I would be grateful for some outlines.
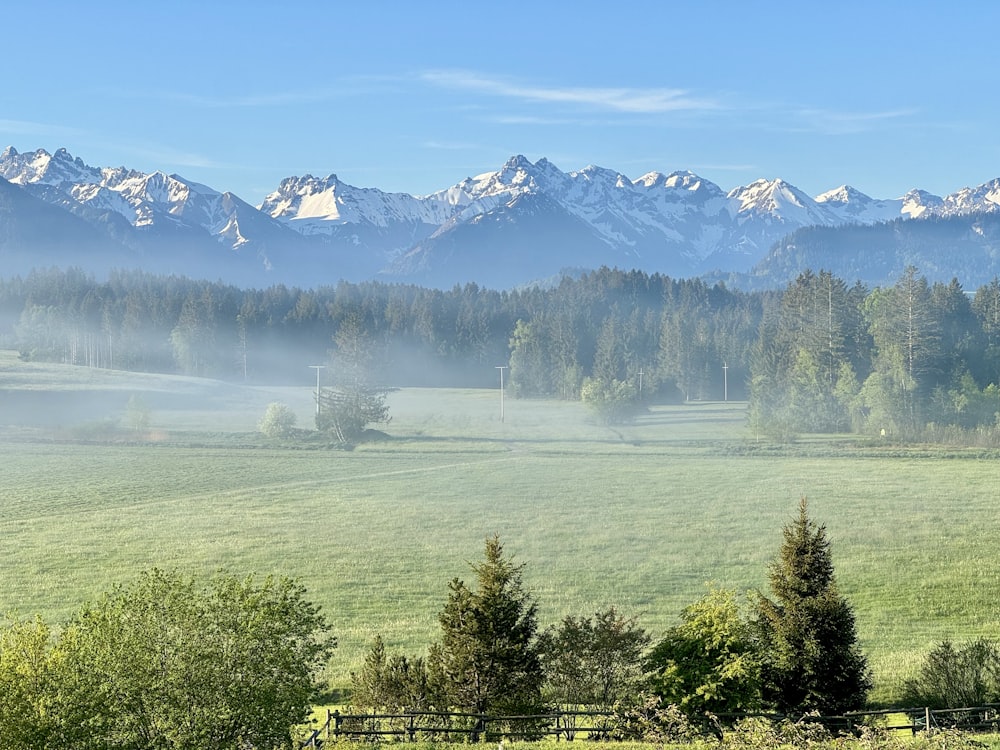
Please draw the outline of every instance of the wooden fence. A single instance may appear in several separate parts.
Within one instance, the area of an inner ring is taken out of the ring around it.
[[[419,739],[474,742],[486,737],[493,739],[539,739],[551,736],[558,740],[572,741],[577,738],[610,739],[612,711],[556,711],[544,714],[527,716],[493,716],[484,714],[423,711],[395,713],[342,714],[338,711],[328,711],[325,724],[315,731],[301,744],[302,748],[319,748],[329,740],[388,741],[414,742]],[[913,733],[931,728],[956,728],[973,732],[1000,731],[1000,703],[982,706],[949,709],[903,708],[852,712],[839,716],[795,717],[773,714],[722,714],[717,717],[723,725],[731,725],[744,718],[759,717],[777,721],[788,718],[816,721],[835,731],[852,732],[864,725],[877,725],[891,731],[907,731]]]
[[[320,747],[324,741],[341,739],[370,741],[383,739],[414,742],[418,739],[459,740],[476,741],[483,737],[514,739],[538,739],[548,736],[571,741],[579,734],[607,736],[610,729],[609,718],[614,715],[611,711],[559,711],[544,714],[520,716],[499,716],[471,713],[420,711],[391,714],[342,714],[338,711],[327,711],[327,721],[303,743],[302,747]]]

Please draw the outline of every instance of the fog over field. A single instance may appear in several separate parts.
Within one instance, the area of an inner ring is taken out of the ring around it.
[[[746,402],[701,401],[648,405],[645,412],[622,424],[605,424],[582,402],[505,397],[502,416],[499,385],[482,389],[402,388],[386,395],[392,421],[376,426],[383,436],[345,450],[313,428],[315,371],[303,366],[301,385],[272,386],[21,361],[14,351],[0,354],[1,436],[5,456],[0,523],[5,539],[0,605],[62,621],[84,601],[152,566],[191,572],[281,573],[299,577],[329,616],[341,645],[330,667],[330,684],[346,688],[372,638],[380,633],[392,647],[421,654],[435,638],[448,579],[467,576],[484,538],[498,532],[521,563],[545,624],[614,604],[656,635],[675,622],[682,608],[704,594],[707,581],[742,591],[763,588],[785,524],[803,495],[829,531],[840,587],[857,609],[859,635],[876,673],[876,697],[891,701],[926,649],[938,639],[999,635],[992,549],[994,480],[989,450],[912,445],[843,435],[804,435],[785,443],[757,434],[748,422]],[[271,439],[256,431],[267,405],[277,400],[291,407],[299,433]],[[135,413],[134,397],[142,401],[142,429],[134,428]]]

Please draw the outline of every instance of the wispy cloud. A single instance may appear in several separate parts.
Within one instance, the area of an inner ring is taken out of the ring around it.
[[[595,109],[636,114],[651,114],[682,111],[718,109],[718,103],[708,99],[693,97],[688,90],[669,88],[655,88],[553,87],[533,85],[467,71],[438,70],[422,72],[419,77],[425,82],[442,88],[466,90],[483,94],[532,102],[579,105]]]
[[[801,109],[794,113],[802,125],[797,130],[811,131],[831,135],[847,135],[871,131],[887,124],[892,124],[917,114],[917,109],[901,109],[878,112],[842,112],[819,109]]]
[[[574,121],[567,118],[561,118],[530,116],[500,115],[484,119],[498,124],[509,125],[542,125],[546,126],[557,125],[565,125]]]

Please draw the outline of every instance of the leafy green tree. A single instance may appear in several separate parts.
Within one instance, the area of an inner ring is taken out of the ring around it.
[[[600,421],[605,424],[621,424],[632,420],[644,409],[639,401],[637,388],[630,383],[614,379],[609,381],[597,378],[586,378],[581,389],[581,400],[594,411]]]
[[[512,394],[517,397],[537,397],[551,394],[552,388],[552,365],[549,359],[545,340],[539,323],[517,320],[509,341],[510,351],[510,386]]]
[[[432,647],[428,661],[432,681],[447,699],[451,707],[471,712],[526,715],[540,710],[543,675],[537,640],[537,605],[521,581],[523,565],[517,565],[506,555],[498,536],[486,539],[484,560],[472,566],[477,582],[476,590],[468,588],[462,580],[455,578],[450,582],[448,601],[439,616],[442,632],[441,641]]]
[[[62,704],[60,692],[64,662],[62,652],[49,626],[37,618],[31,621],[16,620],[0,633],[0,750],[40,750],[76,742],[80,739],[75,733],[78,722],[70,720],[70,707]]]
[[[649,635],[637,625],[634,618],[627,618],[612,607],[604,611],[597,612],[593,618],[565,617],[559,625],[550,627],[539,637],[539,646],[546,682],[548,699],[559,704],[580,704],[610,706],[633,695],[642,679],[642,655],[650,640]]]
[[[229,749],[237,747],[284,748],[290,745],[292,727],[307,720],[317,688],[316,672],[324,665],[335,644],[318,609],[304,598],[305,590],[291,579],[269,577],[258,582],[251,577],[218,576],[205,586],[177,574],[153,570],[142,574],[133,585],[119,587],[82,611],[70,626],[66,657],[74,678],[69,688],[73,704],[86,714],[87,747],[134,749],[146,748]]]
[[[742,615],[734,591],[713,589],[703,598],[683,610],[680,623],[669,630],[664,638],[654,646],[646,660],[646,669],[651,689],[667,703],[675,704],[689,716],[702,717],[708,712],[715,714],[754,710],[760,707],[760,652],[750,624]]]
[[[268,437],[282,437],[293,433],[296,421],[296,414],[286,404],[279,402],[270,402],[266,408],[265,413],[258,426],[260,432]]]
[[[923,706],[939,709],[985,705],[1000,700],[1000,649],[995,641],[981,637],[961,648],[956,648],[952,642],[945,640],[936,645],[926,656],[917,676],[907,681],[904,688],[905,699],[908,705]]]
[[[858,645],[853,610],[836,586],[832,559],[825,529],[808,518],[806,501],[802,498],[797,519],[785,526],[780,552],[769,573],[773,600],[761,595],[757,601],[758,621],[762,643],[762,690],[765,703],[781,712],[814,711],[830,715],[861,708],[871,687],[867,662]]]

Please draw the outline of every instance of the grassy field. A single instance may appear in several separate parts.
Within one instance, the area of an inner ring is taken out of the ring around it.
[[[311,371],[304,371],[302,388],[256,388],[218,382],[20,363],[12,353],[0,353],[0,609],[61,620],[106,589],[153,565],[193,572],[279,573],[299,577],[324,609],[342,644],[331,668],[331,681],[343,687],[376,632],[392,647],[420,653],[437,635],[436,615],[446,598],[448,579],[468,576],[487,536],[497,532],[525,569],[525,580],[539,600],[543,625],[615,604],[656,635],[675,622],[680,609],[704,593],[707,581],[742,590],[766,587],[767,568],[801,496],[808,496],[812,515],[828,526],[840,585],[856,607],[860,635],[876,672],[876,699],[889,700],[935,640],[1000,635],[1000,553],[997,548],[998,457],[976,452],[872,444],[846,439],[803,439],[788,447],[758,443],[745,427],[744,404],[703,403],[655,408],[631,426],[613,429],[597,425],[579,403],[507,400],[501,423],[498,390],[405,389],[392,394],[388,438],[343,452],[313,441],[266,442],[253,429],[268,402],[281,399],[295,410],[304,429],[312,425]],[[123,420],[129,396],[140,394],[151,410],[151,433],[110,442],[86,441],[107,420]]]

